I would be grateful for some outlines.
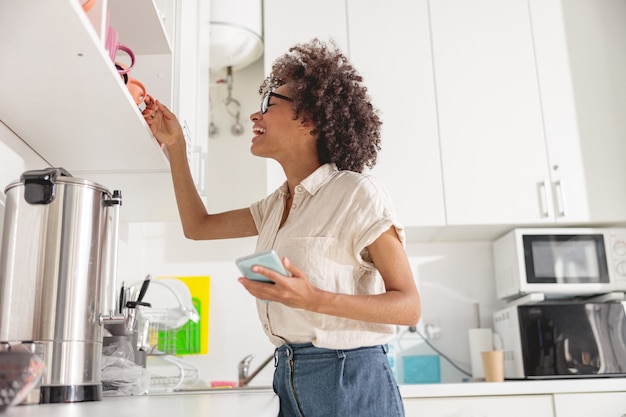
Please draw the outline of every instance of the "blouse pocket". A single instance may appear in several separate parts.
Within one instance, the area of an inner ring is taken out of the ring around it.
[[[281,257],[287,257],[292,263],[306,274],[309,280],[315,287],[328,291],[337,293],[354,294],[356,286],[354,274],[358,267],[350,255],[348,250],[338,247],[338,239],[331,237],[292,237],[283,240],[274,248]]]

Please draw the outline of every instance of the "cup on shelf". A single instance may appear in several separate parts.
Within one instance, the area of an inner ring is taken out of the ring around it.
[[[488,382],[504,382],[504,356],[502,350],[491,350],[481,352],[482,359],[484,368],[485,380]]]
[[[117,64],[116,58],[118,51],[123,51],[128,55],[130,59],[130,65],[125,65],[123,70],[118,70],[121,74],[125,74],[131,71],[135,64],[135,56],[132,50],[127,46],[123,44],[118,41],[118,34],[116,30],[110,26],[107,27],[107,33],[105,43],[105,48],[112,62]]]
[[[84,12],[88,12],[94,5],[96,1],[97,0],[80,0],[81,5]]]
[[[129,76],[127,71],[125,71],[126,67],[122,64],[118,63],[115,63],[115,66],[124,82],[124,84],[128,84],[129,78]]]
[[[134,78],[129,77],[126,85],[130,93],[134,100],[137,105],[141,104],[147,96],[147,92],[145,86],[141,82]]]

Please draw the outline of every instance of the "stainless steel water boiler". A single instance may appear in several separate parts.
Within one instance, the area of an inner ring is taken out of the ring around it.
[[[104,319],[116,316],[116,274],[119,210],[122,195],[117,190],[112,193],[97,183],[75,178],[61,167],[23,172],[20,181],[9,184],[5,189],[6,205],[0,262],[0,341],[11,343],[15,342],[32,341],[43,348],[45,371],[41,384],[41,402],[48,403],[102,400],[101,361]]]

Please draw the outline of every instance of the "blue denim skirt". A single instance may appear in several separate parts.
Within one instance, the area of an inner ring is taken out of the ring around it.
[[[275,350],[275,370],[273,382],[273,388],[280,400],[280,410],[279,417],[382,417],[404,417],[404,409],[397,383],[392,373],[386,353],[387,346],[376,346],[345,350],[335,350],[314,347],[311,343],[304,344],[285,344]]]

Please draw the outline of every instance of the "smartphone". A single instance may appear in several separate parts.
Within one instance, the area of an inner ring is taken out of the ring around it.
[[[250,255],[236,259],[236,264],[241,272],[246,278],[258,281],[268,282],[273,284],[273,282],[266,277],[251,270],[254,265],[258,265],[272,270],[285,276],[289,276],[289,274],[285,269],[278,255],[274,250],[273,250],[263,252]]]

